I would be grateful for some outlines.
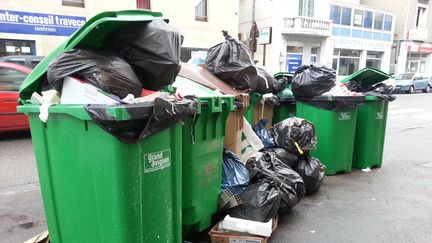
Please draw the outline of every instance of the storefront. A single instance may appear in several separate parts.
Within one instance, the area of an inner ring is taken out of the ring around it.
[[[45,55],[54,49],[57,45],[63,41],[85,23],[86,17],[76,16],[40,13],[5,10],[0,10],[0,56],[13,55]]]
[[[409,41],[402,41],[399,45],[399,54],[397,60],[397,73],[399,74],[407,72],[414,73],[418,73],[423,74],[432,75],[432,43],[419,42]]]

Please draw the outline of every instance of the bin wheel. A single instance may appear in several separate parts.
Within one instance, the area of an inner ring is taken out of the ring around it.
[[[414,87],[412,86],[410,86],[408,93],[411,94],[415,93],[414,92]]]
[[[429,93],[431,90],[431,89],[429,85],[423,90],[425,93]]]

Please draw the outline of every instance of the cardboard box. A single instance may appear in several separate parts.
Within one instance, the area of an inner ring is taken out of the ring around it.
[[[241,144],[243,124],[243,116],[246,111],[249,104],[249,94],[241,94],[235,97],[237,98],[235,99],[243,103],[243,107],[235,112],[231,112],[227,119],[226,124],[226,129],[224,142],[224,146],[229,150],[237,155],[241,155]]]
[[[230,232],[226,232],[218,231],[219,222],[210,230],[209,234],[211,238],[211,243],[267,243],[270,237],[267,237],[252,235],[244,233]],[[277,216],[273,219],[273,223],[272,227],[273,231],[277,228],[278,222],[278,216]]]
[[[263,119],[267,119],[268,121],[266,128],[269,129],[273,126],[272,122],[274,109],[272,105],[270,105],[265,102],[260,102],[256,104],[254,110],[254,124],[256,124],[259,120]]]

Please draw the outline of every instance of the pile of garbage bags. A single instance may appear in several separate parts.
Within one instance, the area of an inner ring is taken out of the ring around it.
[[[253,129],[265,146],[261,151],[250,157],[245,166],[234,154],[224,149],[223,164],[226,169],[226,162],[232,165],[229,173],[224,170],[224,180],[222,189],[233,188],[233,194],[240,196],[241,204],[229,209],[228,214],[232,217],[262,222],[266,222],[278,214],[287,214],[302,200],[305,195],[318,191],[323,181],[325,173],[325,166],[316,158],[309,156],[309,151],[315,149],[317,142],[313,124],[306,120],[294,117],[281,121],[268,130],[265,127],[266,121],[261,119]],[[229,185],[225,184],[230,181]],[[229,174],[229,178],[225,178]]]
[[[276,93],[284,88],[284,84],[280,82],[276,82],[272,75],[271,75],[262,67],[256,66],[249,50],[247,46],[240,41],[225,33],[225,41],[209,49],[208,54],[205,60],[205,64],[210,72],[236,89],[248,92],[254,92],[262,94],[271,93]]]
[[[165,129],[197,112],[197,101],[195,97],[180,97],[162,91],[166,86],[173,83],[180,69],[180,54],[182,37],[179,31],[160,18],[152,21],[136,24],[132,24],[125,28],[111,32],[105,39],[101,47],[78,46],[74,49],[65,51],[57,56],[48,66],[47,83],[43,89],[54,92],[42,92],[41,120],[45,122],[48,118],[47,108],[54,103],[71,104],[86,104],[85,109],[96,124],[125,143],[136,143],[142,139]],[[128,119],[122,120],[111,115],[109,109],[113,106],[124,108],[129,115]]]

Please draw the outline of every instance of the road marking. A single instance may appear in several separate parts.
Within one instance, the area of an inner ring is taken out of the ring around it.
[[[424,109],[410,108],[409,109],[405,109],[391,110],[390,109],[389,114],[395,115],[396,114],[401,114],[412,113],[421,112],[425,112],[425,110]]]

